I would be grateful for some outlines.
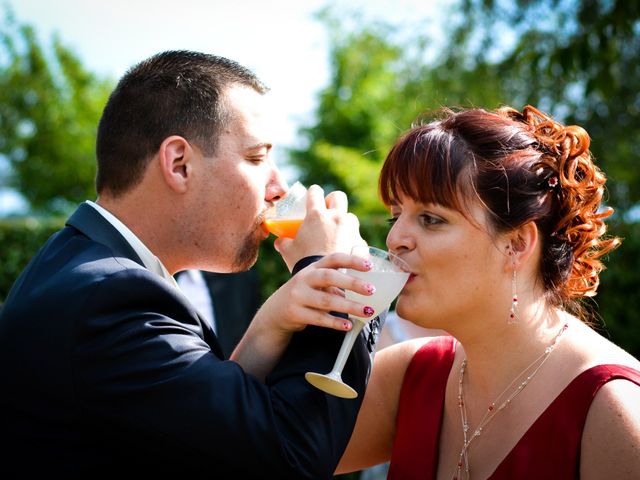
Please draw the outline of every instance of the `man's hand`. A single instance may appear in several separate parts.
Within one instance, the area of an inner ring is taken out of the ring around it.
[[[359,233],[359,222],[356,216],[348,211],[348,200],[346,194],[340,191],[331,192],[325,199],[323,189],[316,185],[311,185],[308,190],[306,209],[307,213],[295,239],[279,238],[274,243],[275,247],[281,255],[290,271],[297,261],[305,257],[315,255],[326,255],[337,252],[350,253],[352,246],[366,244]]]

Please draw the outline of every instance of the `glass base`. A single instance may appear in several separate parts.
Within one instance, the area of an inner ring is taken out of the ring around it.
[[[330,374],[321,374],[313,372],[307,372],[305,375],[305,379],[311,384],[317,388],[327,393],[341,398],[352,399],[357,397],[358,395],[356,391],[343,382],[339,375]]]

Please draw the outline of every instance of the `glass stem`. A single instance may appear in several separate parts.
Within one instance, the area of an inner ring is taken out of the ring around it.
[[[347,361],[354,343],[366,323],[356,318],[350,317],[352,324],[352,329],[348,332],[346,334],[337,357],[333,368],[331,372],[336,372],[341,373]]]

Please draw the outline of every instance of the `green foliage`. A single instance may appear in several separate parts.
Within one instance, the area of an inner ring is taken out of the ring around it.
[[[606,260],[607,269],[601,273],[601,283],[596,299],[596,305],[602,321],[601,328],[610,339],[636,357],[640,359],[640,323],[637,315],[636,306],[640,304],[639,274],[640,270],[640,223],[620,223],[612,224],[610,229],[611,233],[623,239],[622,246],[610,254]]]
[[[290,278],[290,274],[284,262],[273,246],[274,237],[272,235],[262,243],[258,259],[255,267],[259,274],[261,290],[261,298],[263,302],[280,287],[285,282]]]
[[[48,238],[63,225],[64,221],[58,218],[40,219],[30,217],[26,218],[0,220],[0,257],[0,306],[8,294],[10,288],[26,265]]]
[[[359,213],[380,209],[370,199],[375,197],[375,183],[368,173],[378,168],[395,138],[423,113],[430,113],[442,106],[456,107],[475,106],[491,108],[507,103],[519,109],[529,102],[569,123],[576,123],[585,127],[593,139],[592,150],[609,177],[610,202],[624,215],[640,201],[640,171],[634,167],[640,152],[640,43],[640,3],[621,0],[602,1],[518,0],[510,2],[493,0],[460,0],[445,22],[450,37],[436,53],[428,49],[435,43],[424,31],[411,32],[409,42],[398,41],[397,28],[383,24],[366,25],[349,23],[341,11],[331,16],[326,10],[319,16],[329,30],[331,81],[319,96],[315,124],[301,129],[301,134],[308,144],[292,153],[292,158],[305,181],[343,189],[352,197],[353,210]]]
[[[567,122],[583,126],[592,137],[592,150],[609,177],[610,202],[623,214],[640,202],[640,171],[634,167],[640,154],[640,10],[640,3],[623,0],[550,0],[519,0],[511,2],[492,0],[462,0],[462,12],[455,33],[456,42],[449,45],[449,51],[464,51],[477,60],[470,65],[470,70],[487,69],[497,71],[504,93],[504,101],[518,107],[531,103]]]
[[[324,164],[327,172],[341,179],[341,189],[348,192],[351,206],[350,210],[360,216],[371,212],[382,211],[383,207],[377,196],[377,179],[381,164],[381,160],[375,161],[366,158],[357,149],[328,143],[320,140],[314,144],[310,152],[318,162]]]
[[[397,101],[402,88],[402,71],[404,67],[398,60],[402,58],[402,52],[398,47],[388,44],[380,34],[386,30],[385,26],[376,25],[355,33],[345,32],[327,10],[320,16],[330,29],[331,44],[331,79],[328,86],[320,94],[316,115],[319,120],[314,126],[302,130],[301,134],[309,146],[292,152],[292,162],[300,169],[302,181],[307,184],[318,183],[328,189],[340,189],[349,193],[353,212],[382,211],[376,196],[377,175],[385,153],[398,134],[410,123],[399,127],[392,112],[405,114],[406,108],[398,106]]]
[[[4,50],[0,58],[0,154],[7,158],[11,168],[9,177],[1,180],[5,185],[17,189],[26,199],[34,212],[55,213],[67,212],[71,206],[82,200],[95,197],[94,181],[96,165],[94,151],[96,127],[103,107],[113,86],[111,81],[99,78],[87,70],[71,49],[64,45],[58,37],[53,37],[51,53],[40,44],[33,28],[16,22],[9,11],[0,29],[0,42]]]
[[[377,188],[378,173],[388,151],[397,138],[414,123],[434,113],[444,105],[455,106],[477,103],[487,106],[497,106],[499,102],[499,85],[495,71],[487,68],[470,71],[460,67],[469,63],[464,52],[458,52],[440,60],[443,68],[433,68],[424,61],[432,44],[426,36],[413,36],[411,46],[393,42],[398,29],[385,24],[366,25],[349,29],[340,21],[345,17],[339,14],[332,16],[327,9],[318,16],[329,29],[331,77],[329,84],[319,95],[315,124],[299,130],[306,143],[305,147],[292,151],[292,161],[301,172],[300,177],[306,184],[317,183],[328,189],[341,189],[349,195],[351,211],[361,217],[384,214],[385,209],[378,199]]]

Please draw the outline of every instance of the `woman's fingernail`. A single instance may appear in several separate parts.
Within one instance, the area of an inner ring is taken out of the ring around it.
[[[344,322],[343,323],[343,329],[348,330],[350,329],[352,324],[350,322],[346,321]]]
[[[373,308],[369,306],[366,306],[362,309],[366,317],[370,316],[374,314],[374,312]]]
[[[364,260],[364,266],[366,270],[371,270],[371,269],[373,266],[372,262],[369,260]]]
[[[371,295],[374,293],[375,293],[376,289],[374,285],[373,284],[369,284],[365,287],[370,296]]]

